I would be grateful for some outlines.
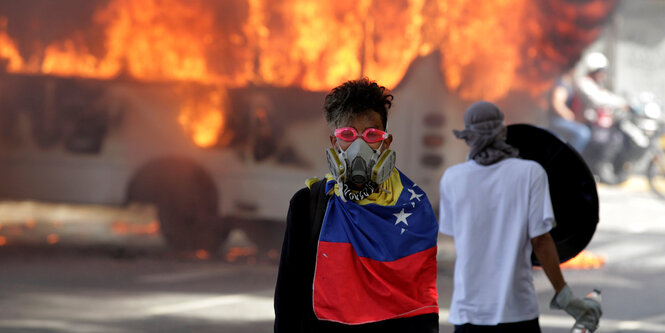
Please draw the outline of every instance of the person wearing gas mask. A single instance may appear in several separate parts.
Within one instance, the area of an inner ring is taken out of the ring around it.
[[[492,103],[481,101],[471,105],[464,114],[465,130],[453,131],[456,137],[465,141],[470,148],[467,161],[450,167],[444,172],[440,184],[440,232],[453,237],[456,251],[453,292],[449,320],[455,327],[455,332],[540,332],[538,301],[533,284],[531,255],[532,249],[556,292],[549,306],[554,309],[562,309],[575,318],[576,323],[594,331],[602,314],[600,304],[592,299],[575,297],[566,282],[559,267],[559,259],[555,244],[550,234],[554,217],[546,172],[537,162],[518,158],[518,150],[506,142],[507,134],[503,113]]]
[[[406,332],[421,333],[438,332],[438,296],[436,286],[436,259],[438,224],[432,208],[423,190],[395,167],[396,153],[389,149],[393,138],[387,131],[387,113],[393,97],[385,88],[366,78],[345,83],[335,88],[326,96],[324,106],[326,119],[330,129],[330,147],[325,152],[330,171],[323,180],[311,179],[291,198],[274,297],[275,319],[274,332]]]

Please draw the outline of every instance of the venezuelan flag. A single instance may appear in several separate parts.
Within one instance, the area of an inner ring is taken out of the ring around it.
[[[382,184],[389,192],[374,193],[369,198],[356,202],[342,200],[337,194],[330,198],[319,238],[316,267],[313,288],[313,302],[315,314],[319,319],[351,324],[362,324],[394,318],[408,317],[429,313],[438,313],[436,278],[437,220],[425,193],[402,173],[395,169],[391,178]],[[332,179],[326,183],[326,190],[333,191],[338,185]]]

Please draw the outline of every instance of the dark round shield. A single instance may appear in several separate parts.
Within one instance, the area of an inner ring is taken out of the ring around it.
[[[561,262],[565,262],[580,253],[588,244],[591,240],[599,220],[599,203],[595,180],[590,170],[579,153],[548,130],[527,124],[515,124],[507,126],[507,143],[519,149],[520,157],[538,162],[545,170],[548,176],[550,192],[555,218],[555,224],[551,232],[556,245]],[[540,264],[533,254],[532,262],[535,266]]]

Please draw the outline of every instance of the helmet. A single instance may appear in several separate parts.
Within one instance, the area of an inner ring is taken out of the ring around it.
[[[608,60],[605,55],[599,52],[592,52],[585,57],[584,62],[587,72],[591,73],[597,71],[606,69],[608,65]]]

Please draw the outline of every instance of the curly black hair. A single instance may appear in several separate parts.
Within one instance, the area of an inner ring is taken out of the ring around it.
[[[330,93],[326,96],[324,106],[327,124],[332,128],[337,128],[342,122],[347,120],[356,115],[364,113],[368,110],[372,110],[379,113],[385,131],[387,124],[387,116],[388,110],[392,105],[393,96],[388,89],[365,77],[361,79],[348,81],[341,85],[332,89]]]

